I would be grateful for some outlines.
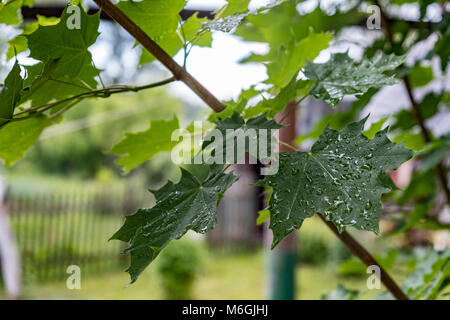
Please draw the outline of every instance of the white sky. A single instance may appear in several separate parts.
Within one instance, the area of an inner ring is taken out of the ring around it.
[[[221,100],[228,100],[237,98],[241,90],[247,88],[251,85],[264,80],[267,78],[265,67],[260,64],[239,64],[238,61],[244,57],[248,56],[251,51],[262,53],[267,52],[267,46],[264,44],[252,43],[254,44],[245,43],[236,37],[220,32],[218,32],[213,35],[213,44],[211,48],[206,48],[194,47],[188,57],[187,64],[188,71],[208,89]],[[202,103],[191,90],[181,83],[175,83],[171,85],[174,93],[194,103]],[[181,52],[174,58],[181,64],[183,60],[183,52]]]

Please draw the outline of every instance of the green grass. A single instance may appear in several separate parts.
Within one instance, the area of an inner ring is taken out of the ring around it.
[[[265,268],[266,264],[264,250],[258,252],[233,254],[227,253],[209,252],[203,272],[195,283],[193,290],[193,299],[264,299],[267,295]],[[103,273],[97,275],[91,274],[82,265],[82,290],[67,290],[65,280],[49,283],[42,283],[35,281],[27,281],[24,291],[24,298],[31,299],[161,299],[165,298],[156,269],[157,260],[142,275],[136,283],[128,287],[125,286],[129,281],[128,274],[122,271]],[[362,289],[364,293],[362,298],[370,298],[378,294],[381,290],[367,291],[366,286],[366,277],[345,277],[337,273],[339,263],[329,255],[324,263],[316,265],[311,265],[300,263],[296,272],[296,279],[297,299],[320,299],[322,294],[332,291],[341,283],[350,289]],[[330,246],[339,240],[316,218],[306,220],[302,227],[300,239],[300,251],[302,239],[310,233],[324,238],[325,242]],[[100,242],[90,240],[90,247],[103,247],[120,245],[118,241],[106,242],[107,232],[95,238]],[[119,221],[112,221],[102,223],[110,234]],[[405,275],[397,273],[394,277],[402,279]],[[367,245],[374,245],[373,240],[368,238]],[[71,227],[75,230],[81,227],[76,223]],[[383,247],[379,242],[377,246],[379,250]]]
[[[193,293],[193,299],[264,299],[266,295],[264,268],[264,253],[260,251],[252,254],[224,255],[213,254],[208,260],[205,270],[196,282]],[[25,287],[24,298],[29,299],[165,299],[154,265],[146,270],[135,284],[125,287],[129,280],[128,275],[124,272],[110,273],[95,277],[82,278],[82,288],[78,290],[70,290],[66,288],[65,280],[48,284]],[[298,267],[296,277],[297,299],[320,299],[321,294],[334,290],[339,282],[352,289],[365,289],[365,278],[342,278],[329,266],[312,266],[304,265]],[[377,294],[382,290],[376,290],[365,294],[361,298],[367,298]]]

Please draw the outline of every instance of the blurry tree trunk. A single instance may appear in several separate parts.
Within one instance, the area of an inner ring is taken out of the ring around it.
[[[293,232],[284,239],[272,250],[270,250],[273,236],[266,223],[264,231],[264,240],[267,250],[267,258],[268,262],[267,266],[268,286],[268,298],[274,300],[291,300],[295,299],[295,275],[297,240],[296,232]],[[279,121],[284,118],[285,119],[281,122],[285,127],[279,130],[279,140],[293,145],[296,134],[296,107],[295,103],[289,103],[284,112],[279,113],[275,118]],[[280,151],[292,151],[290,148],[280,144]]]
[[[6,185],[0,174],[0,260],[2,268],[2,274],[8,296],[12,299],[16,299],[19,297],[21,290],[21,282],[20,280],[21,276],[20,257],[7,214],[6,195]]]

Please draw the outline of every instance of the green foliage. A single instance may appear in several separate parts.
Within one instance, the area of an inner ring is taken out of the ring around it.
[[[112,153],[123,156],[116,162],[122,165],[127,172],[151,158],[159,152],[170,151],[177,143],[176,141],[172,141],[171,138],[172,133],[179,128],[178,120],[175,116],[172,120],[168,121],[158,120],[160,121],[151,121],[149,130],[137,133],[127,133],[124,139],[114,146],[111,150]]]
[[[250,0],[229,0],[223,7],[218,10],[217,11],[220,16],[221,17],[225,17],[237,14],[238,13],[242,13],[248,11],[248,7]]]
[[[309,62],[306,66],[304,72],[308,79],[316,81],[310,92],[316,99],[321,99],[334,107],[342,100],[345,95],[357,95],[365,93],[371,88],[377,88],[397,83],[393,76],[388,76],[383,72],[393,70],[404,62],[405,56],[386,55],[382,54],[372,60],[364,60],[358,64],[354,63],[347,53],[337,53],[332,55],[328,62],[320,64],[316,64]]]
[[[367,276],[367,267],[364,263],[352,256],[347,259],[340,264],[338,270],[339,274],[347,276]],[[376,261],[386,270],[391,270],[397,260],[398,254],[398,250],[392,248],[392,249],[387,250],[386,254],[380,255],[375,256]]]
[[[331,34],[309,32],[311,33],[305,38],[297,42],[292,41],[288,43],[286,47],[281,47],[277,53],[278,58],[267,65],[267,70],[269,77],[268,82],[279,88],[285,87],[298,72],[307,62],[313,60],[323,49],[327,48],[332,36]]]
[[[212,134],[205,135],[203,147],[207,151],[212,148],[214,152],[214,157],[220,157],[221,161],[217,163],[221,163],[224,162],[226,155],[233,154],[234,156],[232,163],[239,163],[246,159],[239,158],[238,145],[234,143],[236,139],[236,135],[240,132],[244,134],[251,133],[245,143],[245,150],[241,150],[241,157],[245,156],[245,151],[259,160],[262,154],[267,157],[271,157],[270,143],[272,135],[271,130],[276,130],[281,128],[282,126],[275,121],[267,119],[264,114],[245,120],[236,111],[232,116],[216,122],[216,129],[222,134],[220,135],[226,139],[218,141],[223,143],[223,149],[221,143],[215,144],[217,138]],[[267,142],[266,147],[264,151],[260,150],[260,146],[258,144],[261,138],[261,129],[267,130],[265,138]],[[235,134],[227,134],[227,130],[234,130]]]
[[[450,249],[448,248],[442,251],[437,251],[433,249],[422,248],[418,247],[414,253],[414,259],[415,266],[413,272],[406,277],[401,286],[410,299],[417,300],[434,300],[440,295],[450,282]],[[392,296],[387,292],[380,294],[379,299],[392,299]]]
[[[421,87],[426,85],[433,80],[434,76],[433,74],[433,70],[431,66],[423,66],[419,64],[416,64],[410,71],[409,75],[411,80],[411,84],[413,88]]]
[[[438,111],[439,104],[441,103],[442,95],[433,93],[428,93],[419,104],[418,107],[423,119],[428,119],[435,115]],[[403,109],[395,114],[393,116],[395,120],[394,124],[390,127],[393,129],[400,129],[407,132],[415,126],[417,125],[417,121],[412,111],[407,109]]]
[[[6,165],[11,165],[22,157],[28,148],[30,148],[38,139],[44,129],[51,124],[50,120],[44,116],[32,118],[22,121],[12,122],[0,128],[0,156],[4,161]]]
[[[435,299],[441,290],[447,285],[450,280],[450,247],[441,252],[439,252],[432,250],[427,253],[418,263],[413,273],[405,279],[402,286],[408,296],[412,299]]]
[[[8,0],[4,2],[0,2],[0,23],[3,23],[7,25],[19,25],[22,21],[22,17],[20,13],[20,8],[23,6],[31,6],[35,0]]]
[[[168,243],[171,239],[178,239],[190,230],[200,233],[205,233],[214,227],[217,221],[217,206],[224,193],[238,178],[232,174],[223,174],[221,165],[192,165],[187,169],[181,169],[182,173],[180,181],[176,184],[169,182],[159,190],[152,191],[156,198],[156,205],[149,209],[142,209],[132,216],[127,217],[125,225],[111,238],[131,243],[125,252],[130,253],[131,257],[131,265],[128,270],[132,282],[136,281],[137,277]]]
[[[354,290],[348,289],[342,285],[338,283],[337,289],[327,294],[322,295],[322,300],[354,300],[358,298],[360,294],[360,290]]]
[[[445,158],[445,157],[450,151],[450,133],[448,133],[439,138],[432,150],[425,154],[423,160],[422,165],[420,169],[426,171],[434,167]]]
[[[300,135],[296,138],[296,143],[300,144],[304,141],[308,139],[317,139],[328,125],[331,129],[337,130],[341,129],[350,123],[355,121],[359,119],[359,114],[377,92],[377,89],[370,89],[366,93],[360,96],[357,96],[358,99],[354,101],[351,105],[350,110],[341,111],[336,113],[323,116],[322,119],[317,122],[310,131],[304,134]]]
[[[40,26],[38,25],[48,26],[56,24],[61,20],[56,17],[48,17],[37,15],[37,21],[26,23],[21,26],[22,33],[18,35],[14,38],[8,42],[9,46],[6,59],[9,60],[15,56],[15,55],[24,51],[28,48],[27,40],[26,35],[33,33]]]
[[[145,131],[151,121],[162,119],[172,119],[175,112],[181,121],[186,121],[187,113],[193,112],[181,109],[181,100],[171,96],[164,90],[151,90],[131,94],[117,95],[113,98],[100,100],[88,99],[83,101],[75,108],[64,114],[64,121],[47,128],[36,145],[27,152],[26,157],[7,170],[19,175],[41,174],[78,179],[98,179],[121,177],[124,169],[113,161],[118,157],[108,152],[111,148],[122,140],[125,132],[138,132]],[[149,161],[133,170],[132,176],[138,176],[149,185],[160,186],[168,179],[174,179],[179,172],[175,164],[170,161],[170,153],[159,153]]]
[[[256,105],[252,107],[245,109],[243,113],[247,117],[255,116],[261,113],[266,113],[268,117],[273,117],[279,112],[285,109],[288,103],[295,100],[298,97],[306,97],[310,88],[313,82],[304,80],[297,80],[294,76],[293,79],[274,96],[270,99],[264,99]]]
[[[168,299],[188,299],[192,298],[192,290],[196,279],[203,270],[205,254],[199,244],[191,240],[182,240],[170,243],[161,255],[157,265],[157,269],[161,282],[163,288]]]
[[[140,2],[126,1],[119,2],[118,7],[122,10],[170,55],[173,56],[181,49],[189,44],[207,47],[211,46],[212,39],[211,34],[203,29],[203,24],[209,21],[205,18],[198,18],[196,13],[190,17],[186,22],[182,23],[179,14],[186,4],[186,0],[156,0],[154,1],[144,1]],[[143,49],[140,60],[140,64],[146,64],[154,61],[156,59],[148,52]]]
[[[12,69],[5,80],[4,87],[0,93],[0,126],[8,122],[13,116],[15,108],[20,99],[21,91],[23,87],[23,80],[20,74],[20,67],[17,61],[16,61]]]
[[[43,62],[27,67],[28,76],[25,80],[26,89],[22,94],[21,103],[31,100],[31,106],[38,106],[44,105],[53,99],[58,100],[62,100],[68,97],[86,92],[90,88],[96,88],[97,84],[95,78],[97,74],[97,69],[89,62],[82,66],[79,73],[76,77],[70,77],[66,75],[56,76],[54,71],[58,68],[60,60],[49,59],[44,64]],[[70,100],[55,107],[52,111],[53,112],[70,103]],[[49,95],[48,92],[53,92],[53,95]]]
[[[333,222],[341,232],[346,226],[353,226],[361,230],[368,230],[377,233],[381,208],[380,196],[391,189],[381,179],[385,171],[395,169],[402,163],[412,157],[412,152],[401,145],[397,145],[390,142],[386,135],[386,130],[380,131],[374,139],[368,140],[362,133],[365,119],[350,125],[339,131],[326,128],[318,140],[313,146],[310,152],[302,152],[280,153],[280,167],[277,174],[265,177],[258,184],[262,186],[269,186],[273,188],[273,193],[269,206],[271,217],[270,227],[274,234],[273,247],[292,231],[299,228],[305,219],[319,212],[328,220]]]
[[[385,122],[386,122],[387,118],[383,118],[378,121],[372,124],[368,131],[363,132],[363,133],[367,138],[372,139],[375,137],[376,133],[380,131]]]
[[[257,225],[261,225],[265,222],[270,219],[270,211],[266,209],[262,210],[261,209],[258,213],[258,217],[256,221],[256,223]]]
[[[328,250],[329,248],[324,238],[320,235],[312,233],[304,235],[301,231],[299,234],[299,242],[298,257],[299,263],[303,264],[320,265],[326,263],[328,254]]]
[[[62,15],[59,23],[52,26],[41,26],[34,32],[26,36],[31,57],[37,60],[44,61],[48,59],[59,61],[52,71],[52,75],[55,77],[67,76],[69,78],[74,78],[79,75],[83,67],[87,64],[91,64],[91,55],[87,49],[94,43],[99,34],[97,30],[99,26],[99,13],[89,16],[85,12],[80,5],[80,28],[68,29],[71,17],[66,8]]]
[[[185,22],[181,24],[178,30],[166,33],[157,38],[157,42],[169,55],[173,56],[181,49],[189,43],[204,47],[210,47],[212,42],[212,37],[210,32],[201,32],[204,23],[205,23],[209,20],[205,18],[198,18],[196,13]],[[156,59],[147,51],[143,50],[140,61],[141,64],[150,63]]]
[[[143,1],[139,2],[129,1],[121,1],[116,5],[122,10],[139,26],[151,37],[157,40],[166,34],[169,34],[176,31],[180,20],[178,13],[183,9],[186,4],[186,0],[154,0],[150,1]]]

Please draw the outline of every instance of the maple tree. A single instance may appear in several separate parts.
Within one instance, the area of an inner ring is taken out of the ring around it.
[[[360,61],[355,61],[346,53],[335,53],[324,63],[314,62],[315,58],[334,41],[342,29],[360,23],[365,14],[361,8],[372,1],[358,1],[346,8],[336,7],[331,15],[320,6],[303,14],[297,7],[302,1],[286,0],[253,10],[248,9],[249,0],[231,0],[210,19],[200,18],[195,14],[183,22],[178,14],[186,4],[185,0],[120,1],[116,6],[107,0],[95,0],[96,4],[135,38],[138,46],[142,47],[141,65],[158,60],[173,74],[169,79],[141,86],[123,85],[99,86],[100,72],[93,63],[89,47],[97,41],[100,13],[89,15],[77,1],[71,2],[81,10],[80,28],[67,28],[71,13],[66,8],[59,19],[40,18],[36,22],[22,23],[19,10],[22,5],[32,6],[31,0],[10,0],[0,5],[0,23],[20,27],[21,33],[9,42],[8,59],[16,59],[6,78],[0,96],[0,156],[7,165],[13,164],[36,142],[44,129],[56,122],[69,110],[85,99],[106,98],[116,94],[150,89],[176,81],[182,81],[214,111],[206,121],[223,133],[228,129],[277,129],[282,126],[272,118],[294,100],[297,106],[308,96],[324,101],[334,108],[348,95],[357,97],[351,107],[323,118],[312,131],[298,138],[298,143],[308,138],[317,139],[309,152],[299,151],[280,153],[279,173],[265,176],[258,184],[272,191],[268,206],[260,216],[259,222],[269,219],[275,246],[288,234],[300,228],[303,221],[317,213],[348,247],[367,264],[380,264],[344,230],[349,227],[378,233],[383,194],[387,194],[394,202],[415,204],[413,214],[402,213],[400,224],[402,232],[416,226],[447,228],[426,213],[436,204],[437,195],[444,193],[450,203],[445,157],[449,150],[449,133],[435,137],[426,126],[425,120],[434,116],[442,105],[448,105],[448,92],[431,93],[419,102],[412,90],[426,85],[434,79],[433,70],[417,61],[412,66],[405,63],[408,52],[414,44],[435,35],[438,39],[426,58],[440,57],[441,72],[446,72],[449,53],[448,5],[442,1],[434,1],[441,9],[441,21],[426,21],[426,9],[433,1],[394,0],[389,6],[418,2],[421,15],[417,25],[388,15],[389,8],[374,1],[380,7],[384,34],[365,47]],[[227,170],[229,165],[209,164],[192,164],[184,167],[178,183],[169,182],[159,190],[153,190],[157,202],[152,208],[142,209],[127,218],[123,226],[112,238],[130,243],[125,252],[131,255],[129,271],[133,283],[171,240],[181,238],[189,229],[203,234],[213,228],[217,219],[217,206],[224,193],[239,178]],[[232,32],[243,40],[267,43],[269,50],[264,54],[251,53],[242,63],[261,63],[266,67],[268,78],[259,86],[243,89],[237,101],[221,102],[171,57],[182,49],[186,61],[193,46],[212,46],[212,32]],[[170,139],[172,132],[180,127],[177,118],[153,121],[148,130],[128,135],[110,151],[120,156],[118,163],[129,171],[161,152],[170,152],[178,144]],[[436,297],[450,276],[449,250],[430,254],[400,288],[382,267],[381,280],[397,299]],[[386,119],[376,122],[369,131],[363,131],[366,118],[359,120],[363,109],[382,87],[404,82],[412,107],[393,114],[390,128],[381,129]],[[420,159],[421,167],[405,190],[396,190],[386,171],[395,169],[413,157]],[[23,67],[16,54],[26,52],[39,63]],[[355,298],[357,294],[340,286],[334,294]],[[208,152],[208,142],[194,152]],[[423,191],[422,185],[429,186],[429,190]],[[224,155],[231,151],[224,147]],[[410,40],[413,30],[416,38]]]

